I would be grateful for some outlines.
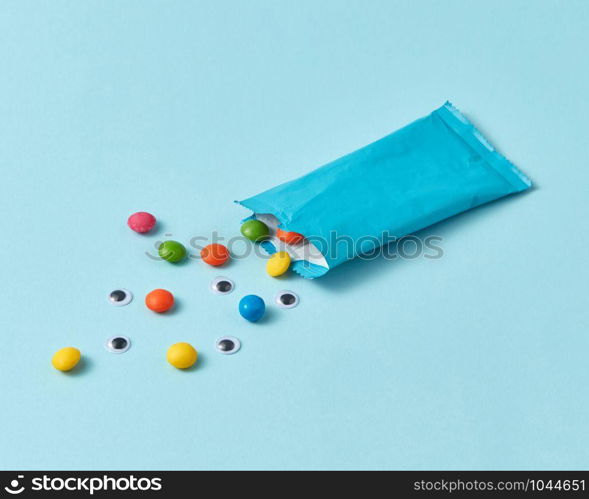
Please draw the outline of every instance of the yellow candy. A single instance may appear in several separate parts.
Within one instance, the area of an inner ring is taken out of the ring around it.
[[[73,347],[66,347],[57,351],[54,355],[52,359],[52,364],[55,369],[62,371],[69,371],[77,365],[81,358],[81,354],[79,350]]]
[[[279,252],[275,253],[268,259],[266,267],[267,273],[271,276],[276,277],[281,275],[285,273],[288,269],[291,263],[291,259],[288,253],[284,251]]]
[[[167,350],[167,361],[173,366],[179,369],[185,369],[190,367],[196,363],[198,354],[194,347],[187,343],[181,342],[173,345]]]

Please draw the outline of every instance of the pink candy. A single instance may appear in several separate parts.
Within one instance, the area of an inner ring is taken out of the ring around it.
[[[156,222],[156,218],[152,214],[145,212],[138,212],[131,215],[128,219],[127,223],[130,228],[134,231],[140,233],[144,233],[148,232],[155,226]]]

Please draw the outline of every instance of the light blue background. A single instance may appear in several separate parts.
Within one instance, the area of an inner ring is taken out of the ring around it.
[[[585,468],[589,467],[588,322],[589,69],[585,59],[589,40],[589,3],[585,1],[431,1],[81,2],[73,1],[5,1],[0,4],[0,168],[1,258],[0,467],[4,469],[335,469],[522,469]],[[195,261],[176,267],[144,256],[166,231],[181,241],[216,230],[225,237],[235,236],[245,211],[231,202],[286,181],[381,137],[441,105],[450,98],[535,182],[536,190],[471,212],[428,230],[443,237],[444,259],[434,260],[351,262],[313,283],[294,276],[277,281],[264,274],[264,260],[253,255],[220,271]],[[269,301],[283,287],[300,293],[301,306],[288,312],[273,308],[267,322],[255,325],[244,322],[235,311],[240,295],[254,291]],[[176,341],[191,341],[203,355],[197,370],[177,372],[164,361],[166,348]],[[143,307],[143,295],[157,286],[173,290],[181,304],[171,316],[156,316]],[[52,352],[66,345],[79,346],[88,362],[77,374],[65,375],[50,368]],[[145,238],[130,232],[124,220],[136,210],[150,210],[161,219],[161,232]],[[243,339],[239,354],[225,357],[214,352],[214,339],[228,333]],[[129,334],[134,345],[124,356],[107,354],[102,343],[113,334]],[[208,282],[217,274],[233,277],[239,289],[228,297],[209,293]],[[135,292],[136,300],[126,308],[110,307],[104,295],[119,285]]]

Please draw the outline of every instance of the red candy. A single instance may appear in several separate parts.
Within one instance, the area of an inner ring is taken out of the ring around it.
[[[228,249],[224,245],[218,244],[210,244],[203,248],[201,252],[201,257],[204,262],[210,265],[214,266],[218,266],[222,265],[230,258],[230,254]]]
[[[304,239],[304,235],[294,232],[290,232],[284,231],[278,227],[277,231],[277,235],[278,239],[288,244],[298,244]]]
[[[127,223],[130,228],[134,231],[138,233],[144,233],[148,232],[155,226],[156,222],[156,218],[152,214],[145,212],[138,212],[131,215],[128,219]]]
[[[145,302],[146,306],[151,310],[158,313],[162,313],[168,311],[173,307],[174,303],[174,297],[172,293],[164,289],[155,289],[146,295]]]

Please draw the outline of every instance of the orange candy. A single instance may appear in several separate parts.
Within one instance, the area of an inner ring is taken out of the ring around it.
[[[224,264],[230,257],[229,251],[224,245],[218,244],[210,244],[203,248],[201,252],[201,257],[204,262],[210,265],[215,266],[219,266]]]
[[[164,289],[155,289],[146,295],[145,302],[146,306],[151,310],[158,313],[162,313],[167,311],[173,307],[174,303],[174,296],[168,291]]]
[[[304,239],[304,235],[294,232],[290,232],[284,231],[278,227],[276,236],[282,241],[288,244],[298,244]]]

